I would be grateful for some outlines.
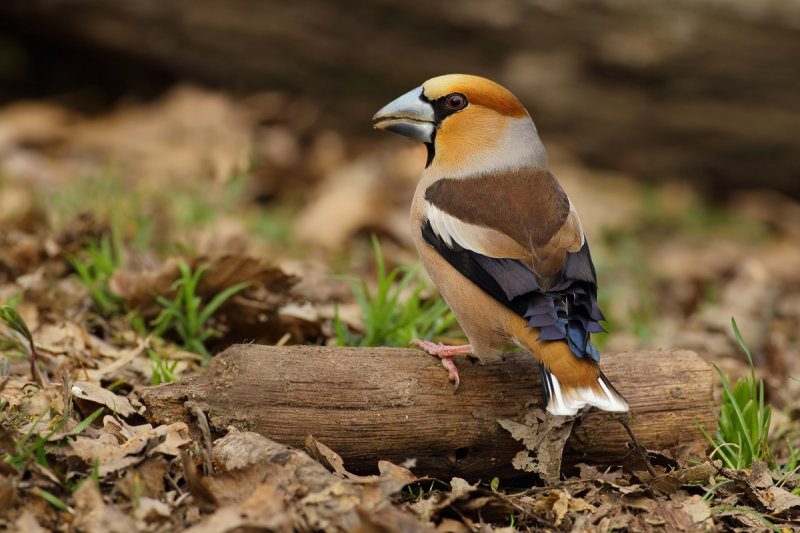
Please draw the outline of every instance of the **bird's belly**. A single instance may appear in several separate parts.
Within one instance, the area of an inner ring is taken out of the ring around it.
[[[418,247],[424,267],[453,313],[467,337],[472,348],[472,353],[482,361],[496,359],[507,346],[515,344],[507,332],[511,330],[509,321],[525,321],[487,294],[454,268],[426,243],[422,242]]]

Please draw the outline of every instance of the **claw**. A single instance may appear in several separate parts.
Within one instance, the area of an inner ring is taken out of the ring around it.
[[[457,368],[452,360],[453,355],[471,354],[471,345],[452,346],[448,346],[441,343],[435,343],[430,341],[415,339],[408,344],[419,347],[430,354],[441,358],[442,364],[448,372],[448,378],[455,384],[454,393],[458,390],[460,383],[460,378]]]
[[[454,382],[454,393],[458,390],[460,383],[460,379],[459,374],[457,368],[452,360],[452,356],[441,356],[441,361],[444,368],[448,370],[448,376],[450,381]]]

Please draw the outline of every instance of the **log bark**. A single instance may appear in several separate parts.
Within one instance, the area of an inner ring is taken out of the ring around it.
[[[212,432],[221,436],[229,425],[255,432],[290,446],[301,447],[309,433],[341,455],[348,470],[357,473],[374,473],[381,458],[397,463],[416,458],[415,474],[447,478],[453,475],[469,479],[513,478],[522,475],[511,466],[511,459],[524,447],[497,423],[498,419],[519,419],[532,405],[541,406],[540,374],[532,357],[524,352],[509,352],[498,362],[482,365],[468,358],[456,358],[462,384],[456,394],[438,360],[418,350],[399,348],[339,348],[304,346],[276,347],[257,345],[235,345],[217,356],[206,374],[142,390],[141,397],[149,421],[157,424],[183,420],[192,427],[193,418],[183,403],[189,401],[207,413]],[[659,450],[687,446],[703,447],[703,438],[694,421],[709,430],[714,427],[711,367],[692,351],[676,350],[603,354],[600,367],[630,403],[632,428],[645,448]],[[565,453],[567,462],[616,463],[625,455],[628,438],[621,426],[607,413],[592,411],[576,422]]]

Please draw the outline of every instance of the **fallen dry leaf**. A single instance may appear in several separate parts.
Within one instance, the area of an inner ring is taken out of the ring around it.
[[[116,485],[120,493],[123,494],[131,501],[141,497],[158,500],[163,497],[165,491],[164,482],[164,477],[167,473],[168,469],[168,463],[162,456],[157,456],[145,460],[144,462],[126,471],[124,476]]]
[[[764,494],[765,500],[769,501],[769,508],[771,512],[779,514],[791,509],[797,510],[797,518],[800,518],[800,495],[793,494],[779,487],[769,487]]]
[[[471,533],[472,529],[467,526],[462,522],[448,518],[445,518],[440,521],[435,530],[440,533]]]
[[[98,463],[98,474],[101,479],[143,462],[146,458],[159,454],[178,456],[181,447],[193,442],[186,437],[188,429],[185,423],[179,422],[154,428],[148,424],[141,426],[129,426],[122,421],[108,415],[104,419],[104,426],[97,438],[79,436],[68,444],[68,454],[77,456],[87,464],[94,464],[95,459]]]
[[[16,481],[5,476],[0,476],[0,511],[6,512],[14,505],[17,500],[18,494]]]
[[[4,385],[2,389],[0,389],[0,400],[6,403],[10,409],[14,409],[21,412],[23,404],[27,402],[29,395],[28,393],[32,384],[31,382],[25,380],[9,379],[4,381]]]
[[[138,412],[133,407],[127,397],[119,395],[92,382],[84,381],[75,381],[71,387],[71,392],[74,399],[80,403],[84,402],[88,404],[84,410],[91,413],[98,405],[107,407],[111,412],[123,417],[128,417]]]
[[[545,505],[548,505],[555,513],[554,527],[559,525],[569,509],[569,494],[560,490],[551,491],[546,500]]]
[[[385,462],[381,462],[381,475],[344,479],[333,474],[304,453],[279,444],[255,433],[233,431],[214,443],[214,455],[225,470],[214,475],[201,478],[191,468],[185,468],[194,479],[190,484],[208,507],[219,506],[215,515],[228,513],[225,503],[226,495],[236,495],[241,498],[259,491],[278,491],[275,497],[284,502],[296,528],[329,531],[353,530],[361,524],[365,527],[373,523],[404,523],[408,520],[425,530],[425,526],[406,514],[388,505],[390,497],[415,478],[407,469]],[[245,503],[235,503],[242,507]]]
[[[128,533],[137,529],[133,520],[124,513],[106,504],[96,483],[88,482],[81,485],[75,492],[73,499],[75,503],[75,520],[73,524],[75,530],[88,533]]]
[[[539,409],[532,409],[522,417],[522,423],[509,420],[499,420],[500,425],[509,432],[514,439],[523,442],[528,451],[520,451],[513,460],[514,467],[521,470],[538,474],[548,484],[557,482],[560,478],[563,450],[567,439],[571,432],[574,419],[567,417],[555,417]]]
[[[45,533],[46,531],[39,523],[35,515],[30,511],[26,509],[20,515],[17,519],[14,525],[17,531],[28,533]]]
[[[328,447],[316,440],[312,435],[308,435],[305,441],[305,447],[312,457],[331,471],[343,477],[351,477],[350,473],[346,471],[342,458],[335,452]]]
[[[75,517],[73,525],[76,531],[88,533],[129,533],[137,530],[135,522],[129,516],[113,507],[106,505],[96,483],[90,481],[82,484],[75,492],[73,498],[75,509]]]
[[[451,489],[450,493],[453,498],[460,498],[468,495],[477,489],[477,485],[470,484],[465,480],[458,477],[453,477],[450,482]]]
[[[133,512],[133,516],[140,530],[145,528],[151,524],[163,523],[168,521],[172,515],[172,507],[166,503],[159,500],[150,498],[142,495],[137,501],[137,504]]]
[[[258,529],[277,533],[292,532],[304,524],[297,522],[297,519],[287,512],[283,503],[283,493],[273,485],[267,484],[261,484],[255,489],[247,500],[240,504],[223,507],[186,531],[192,533],[223,533],[253,529]]]

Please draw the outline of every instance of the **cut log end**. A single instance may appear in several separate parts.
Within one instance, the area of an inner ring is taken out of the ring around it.
[[[512,468],[511,459],[525,448],[497,423],[499,419],[519,419],[532,406],[541,406],[541,389],[538,370],[532,356],[523,352],[508,352],[502,360],[483,365],[466,358],[455,358],[461,374],[461,386],[456,394],[438,360],[418,350],[398,348],[336,348],[303,346],[283,347],[236,345],[217,356],[205,375],[144,389],[141,395],[149,422],[193,421],[183,404],[189,399],[207,413],[212,432],[219,436],[231,425],[258,433],[289,446],[301,447],[309,433],[341,455],[348,470],[357,473],[375,473],[380,459],[401,463],[410,458],[416,460],[415,474],[446,478],[457,476],[469,479],[514,478],[524,474]],[[605,374],[626,398],[632,408],[628,418],[638,439],[647,448],[661,450],[687,446],[702,450],[705,441],[695,422],[708,429],[714,426],[711,367],[693,352],[678,350],[603,354],[600,364]],[[628,435],[612,414],[592,410],[577,421],[565,451],[565,461],[613,464],[627,454]]]

